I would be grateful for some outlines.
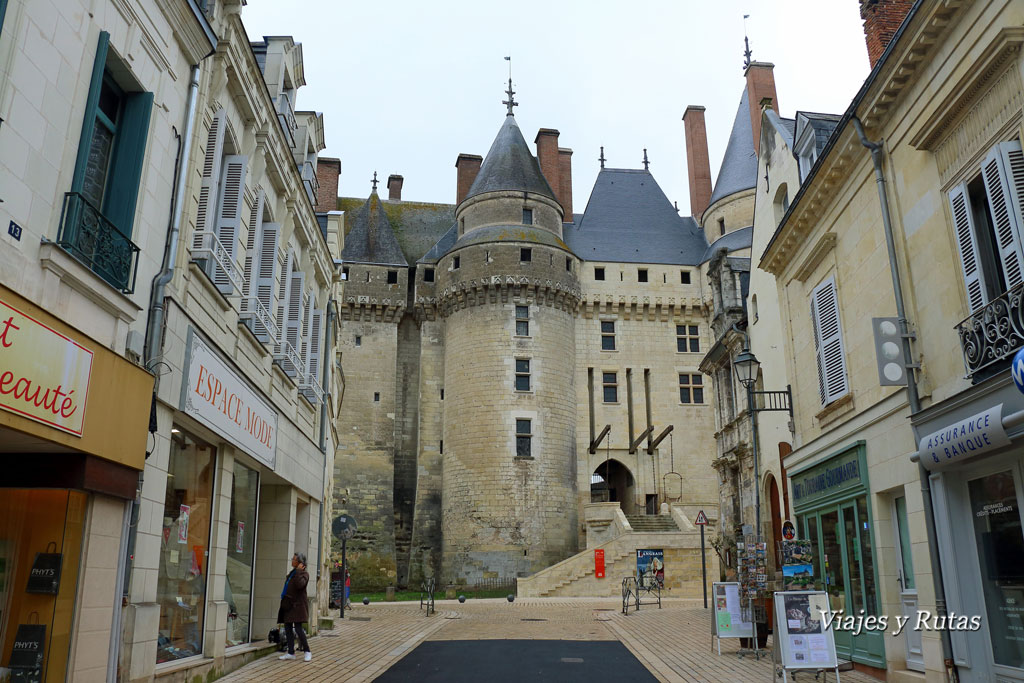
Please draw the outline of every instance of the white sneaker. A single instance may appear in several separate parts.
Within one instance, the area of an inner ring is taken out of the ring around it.
[[[296,658],[294,654],[286,654],[279,656],[279,660],[293,660]]]
[[[309,663],[312,659],[312,654],[310,651],[306,651],[304,657],[304,661]]]

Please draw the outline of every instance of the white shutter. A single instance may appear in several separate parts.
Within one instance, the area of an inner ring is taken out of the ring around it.
[[[209,249],[210,241],[206,233],[210,232],[213,221],[211,215],[217,205],[217,185],[220,179],[220,168],[223,151],[225,111],[220,109],[214,116],[208,130],[199,196],[195,232],[193,239],[193,250]]]
[[[287,321],[283,332],[285,341],[289,343],[294,350],[298,352],[302,335],[301,327],[304,279],[304,272],[292,272],[289,278],[287,309]],[[287,357],[281,365],[288,375],[294,377],[300,370]]]
[[[314,308],[310,316],[309,351],[307,362],[308,383],[311,384],[320,382],[322,336],[323,332],[322,328],[323,310]],[[304,396],[312,403],[316,404],[319,400],[317,393],[311,386],[303,391]]]
[[[287,304],[287,293],[290,282],[290,274],[293,268],[294,256],[294,252],[289,251],[286,257],[282,254],[279,260],[280,277],[279,290],[279,294],[277,302],[275,322],[277,323],[279,333],[277,341],[278,345],[275,349],[275,354],[281,354],[280,342],[284,337],[284,333],[286,326]]]
[[[217,237],[225,252],[224,256],[230,268],[236,269],[237,244],[240,234],[244,190],[247,162],[247,157],[242,155],[232,155],[224,158],[219,206],[217,214]],[[233,293],[234,287],[233,280],[241,280],[236,274],[227,272],[215,258],[213,278],[215,284],[222,293],[229,295]]]
[[[276,307],[275,294],[275,280],[278,275],[277,268],[279,260],[278,253],[278,244],[281,226],[277,223],[263,223],[261,228],[258,252],[256,256],[255,285],[255,297],[261,303],[268,314],[273,315]],[[271,331],[257,320],[254,329],[256,336],[263,342],[278,341],[273,339]],[[280,313],[276,321],[280,325]]]
[[[311,315],[314,305],[315,305],[309,292],[303,294],[302,307],[303,315],[300,330],[300,346],[298,348],[303,365],[302,372],[305,372],[308,364],[309,342]]]
[[[957,243],[970,311],[975,311],[981,308],[988,300],[986,284],[982,267],[972,211],[966,182],[950,190],[949,196]]]
[[[248,225],[246,244],[246,249],[243,268],[243,286],[241,308],[242,313],[254,310],[255,306],[250,305],[249,299],[254,296],[256,283],[254,270],[259,268],[259,254],[260,236],[262,229],[262,224],[265,195],[263,189],[258,189],[252,208]]]
[[[819,387],[823,405],[830,403],[848,393],[848,387],[838,305],[834,279],[830,277],[815,288],[812,293],[811,307],[812,319],[814,323],[818,361]]]
[[[1024,187],[1017,185],[1016,181],[1024,184],[1024,177],[1015,178],[1011,153],[1016,157],[1017,175],[1024,176],[1024,160],[1020,159],[1020,146],[1018,142],[1000,144],[992,148],[982,164],[982,174],[991,213],[996,241],[1007,289],[1011,289],[1023,281],[1024,255],[1021,245],[1021,206],[1020,197]]]

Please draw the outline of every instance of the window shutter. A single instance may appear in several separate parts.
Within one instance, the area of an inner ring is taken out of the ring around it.
[[[203,167],[193,245],[193,250],[199,251],[210,248],[210,240],[208,234],[211,230],[212,224],[211,214],[217,204],[217,187],[220,180],[220,170],[223,152],[225,110],[220,110],[215,114],[208,130]]]
[[[98,39],[97,48],[92,67],[90,86],[86,101],[85,111],[71,190],[73,192],[81,192],[85,182],[85,176],[88,165],[89,153],[96,120],[96,115],[109,46],[110,34],[105,31],[100,31]]]
[[[309,383],[320,380],[320,363],[322,340],[322,326],[323,310],[314,308],[310,315],[309,352],[307,360],[307,370],[309,377]],[[316,403],[318,399],[316,392],[312,388],[305,390],[304,394],[312,403]]]
[[[967,294],[969,309],[975,312],[987,302],[987,289],[982,268],[973,217],[965,182],[950,191],[949,196],[957,243]]]
[[[811,304],[818,358],[819,388],[823,405],[830,403],[848,393],[848,387],[838,305],[834,279],[830,277],[813,290]]]
[[[224,256],[231,270],[236,268],[237,243],[240,235],[241,219],[247,161],[247,157],[242,155],[231,155],[224,158],[221,187],[221,194],[217,216],[217,238],[224,250]],[[227,271],[216,261],[212,278],[220,291],[227,295],[232,294],[237,276],[237,270]]]
[[[1021,247],[1021,206],[1020,197],[1024,188],[1024,160],[1020,159],[1020,146],[1018,142],[999,144],[989,152],[982,165],[982,174],[991,212],[996,241],[1007,289],[1011,289],[1023,281],[1024,254]],[[1015,179],[1011,153],[1015,156],[1018,178]]]
[[[277,271],[278,261],[278,244],[281,226],[277,223],[263,223],[261,229],[255,276],[255,296],[263,306],[268,315],[273,315],[277,304],[275,300],[275,280],[278,275]],[[257,320],[255,326],[256,335],[262,342],[271,342],[273,336],[272,331]],[[278,325],[280,325],[280,314],[278,314]]]
[[[258,189],[252,208],[248,224],[246,244],[246,250],[243,268],[243,296],[241,304],[241,312],[247,312],[256,308],[251,306],[249,301],[253,294],[255,283],[253,269],[258,268],[259,258],[257,247],[259,243],[258,237],[261,230],[265,195],[263,189]]]
[[[287,321],[283,332],[285,341],[289,343],[296,352],[298,352],[302,335],[301,328],[304,279],[304,272],[292,272],[289,278],[287,309]],[[286,373],[293,377],[298,373],[299,369],[286,356],[282,366]]]
[[[309,340],[310,330],[311,314],[314,303],[309,293],[303,293],[302,304],[302,317],[300,331],[300,346],[298,347],[300,358],[303,364],[302,371],[305,372],[308,364]]]
[[[290,274],[293,268],[294,252],[289,251],[286,257],[282,254],[279,260],[280,276],[278,301],[277,299],[275,322],[278,324],[278,339],[276,339],[277,345],[275,348],[275,354],[282,353],[280,342],[283,340],[286,327],[287,306],[288,296],[287,298],[288,286],[290,283]]]
[[[149,130],[149,126],[154,97],[152,92],[125,93],[123,114],[118,129],[111,167],[116,177],[108,189],[104,212],[120,233],[131,240],[133,226]]]

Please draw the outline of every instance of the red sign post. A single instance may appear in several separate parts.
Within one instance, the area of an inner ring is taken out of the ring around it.
[[[605,560],[604,549],[595,549],[594,553],[595,565],[595,574],[596,578],[605,578]]]

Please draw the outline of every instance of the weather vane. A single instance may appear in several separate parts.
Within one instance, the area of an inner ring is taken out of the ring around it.
[[[744,24],[744,40],[745,44],[744,57],[744,71],[750,66],[752,53],[749,47],[749,42],[747,34],[746,21],[750,16],[749,14],[743,14]]]
[[[647,154],[647,150],[645,147],[643,150],[643,161],[644,169],[645,171],[649,171],[649,162]]]
[[[504,59],[509,62],[509,69],[508,90],[504,92],[508,95],[508,99],[501,102],[508,106],[507,115],[513,115],[513,107],[518,106],[518,103],[514,101],[514,96],[515,92],[512,88],[511,67],[511,56],[505,56]]]
[[[378,182],[377,177],[377,173],[375,170],[373,174],[372,185],[372,192],[375,193],[377,192],[377,186]]]
[[[606,160],[604,154],[604,148],[602,145],[600,148],[600,155],[599,160],[601,169],[605,169],[605,162]]]

